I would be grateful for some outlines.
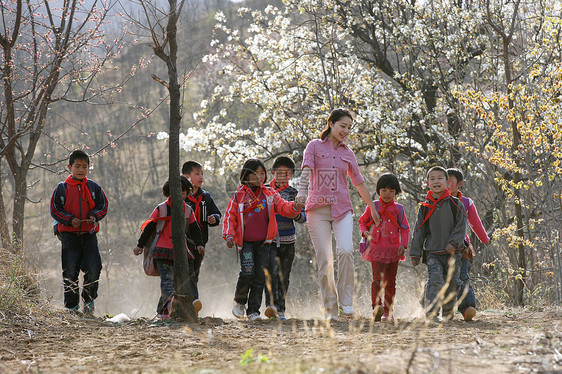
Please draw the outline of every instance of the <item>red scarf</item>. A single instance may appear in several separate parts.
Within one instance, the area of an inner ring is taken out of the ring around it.
[[[191,195],[189,195],[187,196],[189,200],[190,201],[194,203],[195,205],[194,213],[197,221],[200,225],[201,221],[201,213],[200,204],[202,200],[203,196],[202,194],[196,198]]]
[[[89,205],[90,210],[94,208],[95,207],[95,203],[93,199],[92,198],[91,193],[87,185],[87,179],[85,176],[81,181],[73,178],[70,174],[64,182],[72,186],[81,186],[80,191],[81,189],[82,197],[80,198],[85,198],[87,201]]]
[[[289,187],[289,183],[288,182],[284,185],[279,188],[276,187],[276,181],[274,178],[272,181],[271,179],[270,185],[273,189],[279,193],[280,192],[284,190]]]
[[[425,202],[421,204],[423,205],[421,206],[429,208],[429,210],[425,216],[423,221],[415,231],[416,231],[422,227],[425,222],[429,219],[435,210],[437,203],[441,202],[442,201],[451,196],[449,189],[445,189],[444,193],[436,200],[432,195],[432,191],[428,191],[426,198],[426,199],[430,201],[429,203]]]
[[[379,197],[380,206],[378,210],[377,211],[380,217],[385,216],[389,219],[391,223],[393,223],[396,227],[400,228],[400,226],[397,221],[397,218],[388,211],[387,208],[391,207],[396,205],[393,199],[390,202],[386,203],[380,198]],[[367,225],[369,227],[374,223],[373,219],[371,219]]]
[[[262,191],[262,185],[259,186],[257,190],[257,194],[256,195],[248,185],[244,184],[242,189],[244,190],[246,194],[250,195],[251,199],[250,206],[242,211],[243,214],[249,212],[253,210],[258,206],[259,202],[259,196],[261,195]]]

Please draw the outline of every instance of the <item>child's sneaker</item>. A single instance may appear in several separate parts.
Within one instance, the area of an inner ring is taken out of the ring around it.
[[[79,306],[77,305],[75,306],[70,308],[66,308],[67,311],[71,313],[78,313],[79,311]]]
[[[288,320],[287,319],[284,312],[278,312],[278,319],[282,321]]]
[[[255,312],[248,315],[248,319],[251,321],[260,320],[261,318],[258,312]]]
[[[245,312],[245,305],[239,303],[235,301],[234,304],[232,311],[232,314],[237,318],[244,318]]]
[[[387,322],[392,323],[394,322],[394,318],[387,313],[383,313],[385,314],[381,317],[381,321],[383,322]]]
[[[271,305],[267,307],[264,313],[265,316],[269,319],[278,319],[279,317],[277,312],[277,308],[275,306],[271,306]]]
[[[463,317],[465,321],[470,321],[473,319],[477,312],[475,308],[473,307],[468,307],[463,314]]]
[[[193,302],[193,305],[196,317],[198,317],[198,314],[199,312],[202,308],[202,303],[199,299],[195,299]]]
[[[95,310],[95,305],[93,300],[90,301],[84,304],[83,311],[84,314],[87,315],[93,315],[93,314]]]
[[[353,306],[341,306],[340,311],[341,309],[341,314],[343,314],[345,316],[352,316],[354,312]]]
[[[375,307],[373,311],[373,320],[377,322],[380,321],[384,313],[384,310],[382,306],[379,305]]]

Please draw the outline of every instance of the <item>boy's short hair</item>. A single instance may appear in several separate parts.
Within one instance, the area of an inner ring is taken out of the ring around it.
[[[456,168],[449,168],[448,170],[447,168],[448,177],[453,176],[456,178],[457,182],[457,183],[463,181],[463,175],[462,171]]]
[[[400,194],[402,192],[398,178],[393,174],[391,173],[386,173],[382,175],[381,176],[377,182],[376,189],[377,195],[378,193],[380,197],[380,190],[384,188],[394,189],[396,193],[396,195]]]
[[[265,184],[267,181],[267,169],[266,169],[264,164],[261,160],[257,159],[248,159],[244,164],[241,171],[240,176],[240,183],[244,185],[247,181],[247,179],[249,174],[254,173],[260,168],[261,166],[266,173],[266,176],[264,182]]]
[[[89,166],[90,163],[88,154],[81,150],[76,150],[72,152],[69,157],[69,165],[72,166],[75,161],[78,160],[82,160],[86,161]]]
[[[278,168],[282,166],[284,166],[290,169],[293,174],[295,170],[295,164],[293,160],[290,157],[286,156],[280,156],[275,159],[275,160],[272,167],[272,170],[276,170]]]
[[[429,174],[434,171],[438,171],[442,172],[445,176],[445,179],[448,179],[448,174],[446,169],[440,166],[432,166],[428,171],[426,177],[426,179],[429,179]]]
[[[189,193],[193,190],[193,186],[189,180],[183,175],[181,175],[180,178],[181,187],[182,191],[186,191]],[[168,181],[167,179],[162,188],[162,195],[166,197],[170,197],[170,192],[169,179]]]
[[[195,161],[191,160],[186,162],[185,162],[182,167],[181,173],[185,175],[188,174],[190,174],[193,170],[198,169],[203,169],[203,166],[199,163]]]

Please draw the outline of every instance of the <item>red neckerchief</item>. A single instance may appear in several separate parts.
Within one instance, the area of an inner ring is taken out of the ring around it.
[[[426,198],[426,199],[430,201],[429,203],[425,202],[421,205],[430,209],[429,210],[425,216],[423,221],[415,231],[422,227],[424,223],[428,220],[435,210],[436,207],[439,202],[451,196],[449,189],[445,189],[444,193],[436,200],[432,195],[432,191],[428,191]]]
[[[70,174],[65,181],[65,183],[66,183],[73,186],[81,186],[82,198],[86,198],[87,201],[89,205],[90,210],[94,208],[95,207],[95,203],[92,198],[91,193],[87,185],[87,179],[85,176],[81,181],[73,178]]]
[[[196,198],[191,195],[186,196],[189,200],[190,201],[194,203],[195,205],[194,213],[197,221],[200,225],[201,221],[201,213],[200,204],[202,200],[203,196],[203,193]]]
[[[150,218],[144,221],[142,225],[141,226],[141,232],[144,231],[145,227],[151,222],[153,222],[165,220],[171,220],[171,216],[167,216],[161,217],[158,214],[158,216],[154,218]],[[168,197],[168,198],[165,203],[169,206],[171,207],[171,197]],[[184,210],[185,208],[185,203],[184,205]],[[159,207],[155,208],[158,209],[158,208]]]
[[[284,190],[289,187],[289,183],[288,182],[284,185],[279,188],[276,187],[276,181],[274,178],[272,181],[271,179],[270,185],[273,189],[279,193],[280,192]]]
[[[261,195],[262,191],[262,185],[259,186],[257,190],[257,194],[256,195],[248,185],[244,184],[242,190],[244,190],[247,195],[248,193],[251,197],[251,201],[250,206],[242,211],[242,213],[246,213],[251,211],[255,209],[258,206],[259,202],[259,196]]]
[[[396,205],[394,201],[395,200],[392,200],[387,203],[386,203],[380,198],[379,197],[380,206],[378,210],[377,211],[381,218],[384,214],[390,221],[392,223],[397,227],[400,228],[400,227],[397,221],[397,218],[388,211],[387,208],[391,207]],[[372,218],[369,223],[367,225],[369,228],[373,223],[374,225],[374,221]]]

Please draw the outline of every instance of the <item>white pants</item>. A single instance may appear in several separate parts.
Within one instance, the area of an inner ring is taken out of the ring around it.
[[[316,255],[318,270],[318,279],[326,316],[338,316],[338,303],[343,307],[353,308],[354,279],[353,246],[352,236],[353,222],[352,212],[347,213],[343,218],[337,221],[333,221],[330,205],[307,211],[307,224]],[[336,251],[338,266],[337,292],[335,282],[332,246],[332,232],[336,241]]]

